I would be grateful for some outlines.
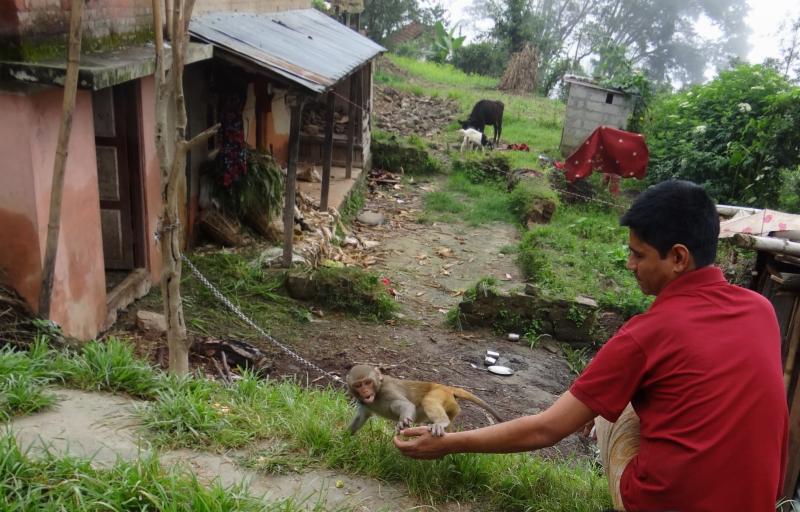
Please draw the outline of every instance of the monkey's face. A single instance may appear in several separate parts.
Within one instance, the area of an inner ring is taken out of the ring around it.
[[[351,386],[352,392],[359,401],[366,404],[372,403],[375,399],[377,392],[375,381],[370,378],[354,382]]]

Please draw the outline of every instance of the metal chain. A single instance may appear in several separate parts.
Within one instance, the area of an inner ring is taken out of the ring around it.
[[[218,290],[197,268],[184,254],[181,259],[188,265],[192,272],[202,284],[212,292],[214,296],[226,306],[240,319],[255,330],[271,343],[299,362],[326,376],[338,384],[344,385],[344,381],[340,377],[330,373],[318,366],[297,354],[266,332],[249,318],[235,305]]]

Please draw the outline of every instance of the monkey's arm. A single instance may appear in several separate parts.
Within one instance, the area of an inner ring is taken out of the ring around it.
[[[396,429],[399,433],[399,431],[412,425],[416,416],[416,405],[404,397],[394,397],[390,403],[389,408],[397,420]]]
[[[364,424],[368,420],[371,415],[371,413],[367,408],[360,404],[359,403],[357,414],[352,421],[348,428],[351,434],[355,434]]]
[[[413,458],[424,459],[438,458],[450,453],[506,453],[526,451],[551,446],[580,428],[597,415],[567,390],[548,410],[536,415],[526,416],[480,429],[451,433],[447,433],[441,437],[433,437],[427,428],[406,429],[400,434],[413,437],[408,440],[403,440],[396,436],[393,443],[405,455]]]

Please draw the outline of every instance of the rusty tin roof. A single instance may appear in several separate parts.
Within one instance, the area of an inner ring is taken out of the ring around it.
[[[262,14],[231,12],[215,12],[192,18],[190,29],[191,35],[224,50],[249,60],[315,92],[323,92],[350,74],[356,69],[386,50],[381,46],[313,8]]]

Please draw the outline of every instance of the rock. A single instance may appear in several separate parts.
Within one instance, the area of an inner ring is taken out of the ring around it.
[[[369,211],[365,211],[357,216],[357,220],[363,224],[373,226],[382,225],[385,221],[383,214],[375,212]]]
[[[589,297],[583,296],[578,296],[574,299],[576,303],[594,308],[598,308],[598,303],[593,299]]]
[[[306,166],[297,173],[297,180],[307,182],[317,183],[321,182],[321,177],[313,164]]]
[[[144,332],[161,334],[165,334],[167,329],[166,321],[164,315],[159,313],[143,310],[139,310],[136,315],[136,324],[139,329]]]
[[[254,260],[253,264],[258,266],[267,267],[280,267],[283,263],[283,248],[279,246],[275,246],[266,249]],[[293,253],[292,258],[292,264],[301,264],[306,262],[301,254]]]
[[[560,341],[567,342],[576,346],[585,346],[597,341],[597,308],[574,301],[547,298],[537,294],[519,293],[479,295],[475,298],[462,301],[458,306],[462,316],[462,326],[487,326],[508,331],[525,332],[532,324],[536,325],[540,334],[547,334]]]

